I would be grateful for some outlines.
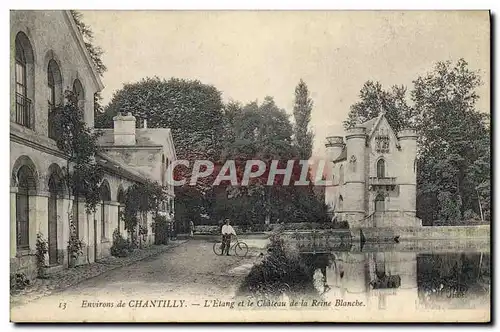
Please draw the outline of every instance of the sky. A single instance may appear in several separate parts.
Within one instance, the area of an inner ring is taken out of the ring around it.
[[[224,101],[235,100],[244,103],[256,100],[261,101],[268,95],[273,97],[278,105],[292,115],[295,88],[301,78],[305,81],[310,91],[314,104],[310,126],[315,134],[313,157],[323,157],[326,136],[344,135],[342,121],[346,118],[350,106],[358,100],[359,90],[367,80],[380,81],[385,88],[395,85],[405,85],[411,90],[413,80],[431,70],[436,62],[464,58],[472,69],[479,70],[484,83],[478,91],[480,97],[478,108],[485,112],[490,112],[490,29],[488,12],[450,11],[245,11],[82,11],[84,22],[94,30],[94,43],[104,50],[103,60],[108,69],[102,78],[105,88],[102,93],[106,105],[111,99],[112,95],[126,83],[135,82],[147,76],[157,76],[168,79],[172,77],[199,80],[204,83],[213,85],[222,92]]]

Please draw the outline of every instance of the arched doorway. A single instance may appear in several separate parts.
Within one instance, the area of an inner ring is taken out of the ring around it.
[[[30,217],[29,212],[30,208],[30,197],[36,189],[36,183],[35,172],[29,167],[24,165],[19,168],[17,173],[18,191],[16,194],[16,245],[18,249],[29,249],[30,235]]]
[[[99,250],[98,244],[103,242],[107,238],[108,232],[108,212],[106,206],[111,201],[111,197],[109,184],[105,179],[100,186],[100,195],[99,214],[98,218],[94,218],[94,247],[95,259],[99,258],[101,254]],[[100,232],[98,232],[98,221],[100,225]]]
[[[122,227],[123,221],[123,215],[125,207],[125,193],[121,185],[118,191],[117,200],[119,204],[118,207],[118,229],[120,233],[121,235],[122,233],[123,225]]]
[[[58,199],[63,192],[63,184],[61,174],[55,169],[50,176],[48,184],[49,191],[48,206],[48,243],[49,265],[55,265],[59,263],[58,250],[58,213],[59,215],[58,206]]]
[[[385,210],[385,198],[383,194],[381,193],[380,193],[376,196],[375,201],[375,212],[384,212]]]

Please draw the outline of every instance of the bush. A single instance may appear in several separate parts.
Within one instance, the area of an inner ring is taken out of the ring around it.
[[[117,257],[124,257],[128,256],[128,255],[131,250],[131,246],[129,242],[124,238],[123,237],[118,230],[117,228],[113,233],[113,243],[110,249],[111,255]]]
[[[47,241],[43,238],[42,234],[38,233],[37,235],[36,250],[36,255],[37,267],[38,277],[42,278],[46,277],[45,273],[45,269],[44,269],[46,265],[45,262],[46,255],[48,251],[48,245]]]
[[[26,276],[24,273],[15,273],[10,274],[10,289],[13,290],[21,290],[25,288],[30,285],[30,281]]]
[[[283,240],[274,234],[271,239],[268,249],[269,254],[261,263],[254,266],[241,285],[238,290],[238,296],[250,295],[256,297],[271,298],[280,296],[285,293],[290,296],[308,294],[318,294],[313,284],[313,269],[302,260],[299,254],[286,247]]]

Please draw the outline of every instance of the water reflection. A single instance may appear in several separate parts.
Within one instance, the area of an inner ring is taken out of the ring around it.
[[[392,309],[397,310],[426,308],[431,309],[476,308],[489,305],[490,283],[490,254],[481,252],[438,253],[399,251],[395,250],[389,251],[373,246],[369,252],[363,252],[363,248],[349,248],[348,250],[323,252],[316,250],[312,252],[302,252],[302,257],[311,267],[314,274],[315,286],[324,300],[331,301],[338,306],[348,306],[356,301],[361,302],[369,309]]]

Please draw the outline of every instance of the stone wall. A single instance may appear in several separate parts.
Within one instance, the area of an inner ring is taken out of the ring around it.
[[[375,228],[350,229],[354,238],[360,238],[361,231],[367,242],[394,242],[394,239],[397,235],[399,240],[450,240],[473,239],[490,239],[490,225],[478,225],[476,226],[434,226],[412,227]]]

